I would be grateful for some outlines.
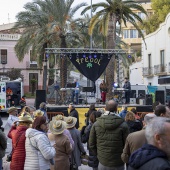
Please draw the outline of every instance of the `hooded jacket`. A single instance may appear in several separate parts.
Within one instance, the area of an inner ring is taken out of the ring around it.
[[[97,119],[97,120],[92,127],[91,131],[90,132],[89,144],[89,148],[96,154],[101,164],[108,167],[114,167],[123,165],[123,161],[121,160],[121,156],[124,146],[126,138],[127,137],[129,133],[127,124],[125,123],[123,119],[118,116],[114,114],[110,114],[108,115],[104,115]]]
[[[128,170],[170,170],[170,164],[167,157],[165,153],[154,146],[149,144],[145,144],[139,149],[134,152],[131,156],[129,161],[129,165]]]
[[[26,146],[25,144],[26,150],[26,157],[25,161],[24,170],[46,170],[50,169],[50,159],[51,159],[55,156],[56,152],[54,147],[52,147],[49,140],[47,136],[44,132],[39,131],[35,129],[29,128],[26,132]]]

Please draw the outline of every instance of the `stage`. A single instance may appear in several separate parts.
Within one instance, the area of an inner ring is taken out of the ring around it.
[[[47,104],[47,113],[50,119],[54,116],[58,114],[63,114],[65,116],[69,116],[69,112],[68,105],[59,105],[51,104]],[[153,111],[152,105],[148,105],[132,104],[119,104],[118,107],[118,113],[120,113],[122,109],[122,106],[127,106],[127,110],[129,110],[129,111],[133,108],[135,108],[140,116],[143,113],[152,113]],[[84,116],[87,112],[89,108],[90,104],[78,104],[80,105],[75,105],[75,107],[79,114],[80,128],[85,125],[85,116]],[[96,109],[103,108],[104,110],[105,106],[104,104],[103,104],[95,104]]]

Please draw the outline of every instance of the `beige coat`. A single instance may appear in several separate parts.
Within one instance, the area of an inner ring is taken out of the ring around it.
[[[54,159],[55,164],[55,168],[53,169],[58,170],[70,170],[70,168],[69,155],[70,155],[72,151],[72,147],[68,138],[68,137],[63,134],[59,134],[61,135],[56,135],[55,140],[56,147],[55,145],[56,153],[56,155]]]
[[[124,147],[123,152],[121,155],[121,158],[124,163],[128,163],[130,157],[133,152],[141,147],[142,147],[143,144],[147,143],[145,136],[145,131],[143,128],[142,130],[129,134],[127,138],[126,137],[126,142]]]

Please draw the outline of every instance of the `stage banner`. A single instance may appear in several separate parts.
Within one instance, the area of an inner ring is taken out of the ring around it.
[[[158,87],[156,86],[147,86],[147,87],[149,94],[153,94],[152,95],[153,102],[155,102],[155,91],[156,91]]]
[[[110,56],[107,54],[98,54],[80,53],[72,53],[72,54],[68,56],[70,60],[73,64],[79,71],[81,73],[86,77],[92,81],[94,82],[95,81],[99,78],[104,71],[110,60],[111,56]]]

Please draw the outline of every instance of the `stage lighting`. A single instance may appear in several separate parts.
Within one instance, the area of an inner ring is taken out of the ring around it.
[[[132,56],[130,55],[128,55],[128,58],[132,58]]]
[[[76,58],[79,58],[78,52]]]
[[[102,60],[103,59],[103,55],[101,53],[100,59]]]
[[[98,55],[94,54],[94,58],[97,58],[97,56]]]
[[[87,55],[83,54],[83,58],[86,58],[86,56]]]
[[[113,84],[114,88],[118,88],[119,87],[118,83],[115,83]]]
[[[50,55],[47,53],[46,54],[46,58],[49,58]]]
[[[92,58],[92,55],[90,53],[89,58]]]
[[[70,60],[72,57],[71,53],[69,56]]]

